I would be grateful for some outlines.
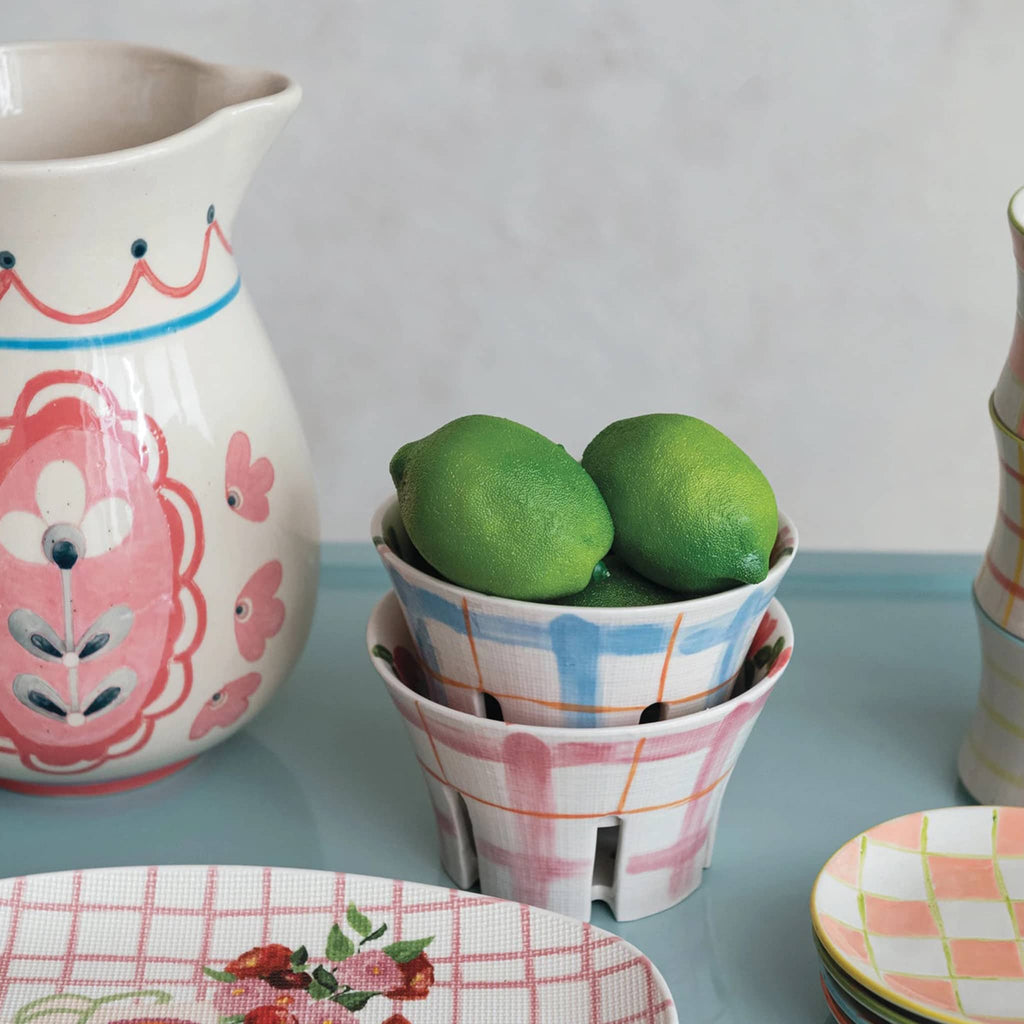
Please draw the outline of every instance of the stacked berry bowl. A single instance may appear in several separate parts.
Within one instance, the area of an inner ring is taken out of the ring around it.
[[[407,728],[435,811],[443,868],[464,889],[479,881],[482,892],[588,920],[594,899],[604,900],[621,921],[666,910],[696,889],[711,858],[724,791],[746,740],[791,656],[794,631],[775,593],[794,557],[798,538],[793,523],[781,513],[763,580],[700,596],[634,607],[600,607],[522,600],[482,593],[444,578],[426,562],[410,537],[395,498],[380,506],[371,523],[374,543],[394,587],[373,612],[366,637],[371,658]]]

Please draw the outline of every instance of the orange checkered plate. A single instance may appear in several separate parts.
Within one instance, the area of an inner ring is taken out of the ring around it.
[[[956,1024],[1024,1024],[1024,808],[964,807],[914,813],[874,827],[847,843],[829,860],[816,881],[811,899],[812,925],[823,947],[844,971],[882,999],[931,1020]]]

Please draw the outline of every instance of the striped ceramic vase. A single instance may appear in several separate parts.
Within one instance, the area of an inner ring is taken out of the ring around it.
[[[1009,216],[1018,280],[1017,312],[1011,348],[989,407],[995,433],[1000,469],[998,512],[992,536],[973,588],[982,654],[981,682],[978,706],[959,755],[959,774],[968,791],[982,803],[1024,805],[1024,202],[1024,188],[1011,198]]]

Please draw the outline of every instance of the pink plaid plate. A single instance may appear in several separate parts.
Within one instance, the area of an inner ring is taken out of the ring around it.
[[[930,1020],[952,1024],[1024,1024],[1024,808],[980,806],[950,808],[911,814],[876,826],[844,845],[827,863],[816,881],[811,900],[812,923],[820,943],[843,971],[883,1000]]]
[[[181,866],[96,869],[0,880],[0,1020],[6,1024],[480,1024],[679,1024],[665,981],[646,957],[616,936],[540,909],[416,883],[321,871],[252,867]]]

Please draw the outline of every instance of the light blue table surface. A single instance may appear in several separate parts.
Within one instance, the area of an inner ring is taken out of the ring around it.
[[[726,794],[714,858],[700,890],[674,909],[644,920],[618,925],[603,904],[596,904],[592,922],[627,937],[653,959],[671,986],[683,1024],[820,1024],[829,1019],[819,990],[807,908],[810,889],[821,865],[844,841],[873,824],[910,811],[970,801],[955,779],[955,755],[975,700],[979,656],[969,588],[979,557],[801,553],[780,593],[795,628],[795,655],[744,751]],[[180,863],[238,863],[326,868],[449,885],[439,865],[431,808],[401,722],[364,651],[364,628],[370,609],[388,585],[370,547],[353,544],[325,547],[318,612],[309,645],[292,679],[252,726],[177,774],[142,790],[111,797],[42,799],[0,792],[0,876],[101,865]]]

